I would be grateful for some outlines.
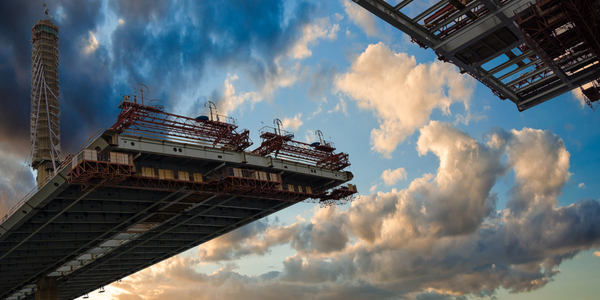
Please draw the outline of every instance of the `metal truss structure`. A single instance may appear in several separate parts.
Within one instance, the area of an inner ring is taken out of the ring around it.
[[[394,6],[384,0],[353,0],[359,5],[410,36],[420,47],[433,49],[440,60],[452,63],[459,67],[461,73],[467,73],[491,89],[494,94],[503,100],[508,99],[515,103],[520,112],[576,88],[597,81],[599,40],[598,33],[598,0],[442,0],[422,11],[415,13],[410,9],[411,17],[407,16],[412,0],[402,0]],[[588,97],[589,102],[596,101]]]
[[[261,145],[251,153],[255,154],[265,156],[273,153],[275,157],[281,156],[300,160],[309,163],[314,164],[319,167],[335,170],[342,170],[350,165],[348,153],[334,153],[335,148],[331,142],[324,141],[320,135],[320,142],[311,144],[301,142],[293,140],[294,134],[280,128],[280,121],[276,119],[275,124],[279,127],[263,127],[260,133]]]
[[[257,171],[236,168],[240,173],[234,172],[234,168],[230,167],[215,170],[205,176],[208,180],[200,182],[191,181],[187,178],[156,178],[143,176],[135,173],[133,164],[85,159],[76,164],[73,162],[73,167],[67,175],[67,181],[71,184],[80,184],[83,191],[96,190],[104,186],[121,188],[171,192],[182,191],[193,193],[233,196],[239,196],[249,198],[256,198],[295,202],[300,202],[308,199],[321,200],[331,203],[356,193],[356,189],[340,188],[329,191],[315,190],[315,194],[310,190],[290,184],[283,183],[277,176],[261,178],[257,176],[253,176]],[[291,190],[288,186],[292,186]]]
[[[30,128],[32,152],[32,167],[37,170],[40,166],[44,170],[55,170],[61,160],[60,139],[60,121],[58,71],[58,28],[49,20],[39,20],[32,29],[32,62],[31,95]],[[40,182],[46,178],[39,178]],[[43,177],[42,173],[37,176]]]
[[[235,130],[239,127],[233,123],[228,123],[210,119],[205,120],[195,119],[164,112],[161,107],[156,107],[129,101],[129,96],[125,96],[123,101],[118,107],[122,109],[117,121],[110,129],[120,134],[127,130],[142,133],[152,134],[156,137],[160,137],[169,139],[174,137],[198,142],[205,142],[214,147],[220,147],[237,151],[242,151],[252,145],[252,143],[249,138],[249,130],[243,130],[239,133]]]
[[[26,197],[0,221],[0,299],[33,299],[40,282],[54,282],[61,299],[74,299],[184,251],[299,202],[315,202],[324,205],[345,204],[357,195],[355,185],[340,186],[353,178],[353,174],[310,164],[244,152],[240,143],[232,143],[235,127],[228,127],[215,144],[215,135],[201,135],[202,126],[215,126],[220,133],[229,123],[203,122],[168,114],[150,106],[124,102],[119,121],[113,128],[95,135],[78,154],[67,157],[48,181]],[[128,128],[142,126],[155,136],[133,135]],[[186,143],[166,137],[186,137]]]

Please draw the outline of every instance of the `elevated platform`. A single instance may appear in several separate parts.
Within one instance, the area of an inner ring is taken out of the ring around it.
[[[352,173],[319,167],[313,164],[252,154],[235,147],[216,147],[133,134],[125,130],[108,130],[97,134],[83,150],[67,159],[47,182],[24,200],[0,221],[0,299],[34,299],[37,281],[49,277],[55,278],[61,299],[72,299],[104,286],[170,257],[254,221],[302,201],[310,201],[326,204],[352,199],[356,192],[354,185],[340,186],[353,178]]]
[[[442,0],[423,10],[408,16],[407,6],[418,1],[402,0],[395,5],[383,0],[353,0],[359,5],[411,37],[413,42],[424,48],[431,48],[441,60],[456,65],[462,73],[467,73],[491,89],[501,100],[510,99],[520,111],[528,109],[574,89],[598,81],[600,41],[598,25],[600,1],[590,0]],[[591,92],[597,94],[598,88]],[[596,101],[588,97],[589,102]]]

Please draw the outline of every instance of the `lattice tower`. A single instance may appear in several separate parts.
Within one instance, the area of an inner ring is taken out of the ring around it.
[[[32,68],[31,91],[31,112],[30,121],[31,127],[30,131],[33,150],[32,167],[37,170],[42,163],[47,163],[46,169],[50,169],[53,163],[60,161],[60,125],[59,94],[59,76],[58,27],[49,20],[41,20],[32,27]]]

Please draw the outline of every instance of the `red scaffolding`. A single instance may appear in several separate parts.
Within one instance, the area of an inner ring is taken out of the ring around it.
[[[334,170],[342,170],[350,165],[348,153],[334,153],[335,149],[332,143],[323,141],[311,144],[301,142],[293,140],[294,134],[277,128],[265,127],[261,130],[261,145],[251,153],[264,156],[274,153],[275,157],[279,155],[292,158],[298,159],[306,162],[315,164],[316,166]]]
[[[118,107],[122,109],[117,121],[110,129],[118,133],[122,133],[126,130],[131,130],[148,133],[165,138],[169,138],[176,137],[210,143],[214,147],[220,147],[240,152],[252,145],[248,130],[236,131],[238,127],[233,123],[223,122],[218,120],[205,119],[201,118],[197,119],[181,116],[164,112],[159,108],[128,101],[123,101]]]
[[[232,195],[248,198],[256,198],[295,202],[308,201],[316,202],[326,205],[345,204],[351,201],[356,196],[357,191],[354,185],[350,185],[329,190],[317,190],[313,192],[310,187],[290,184],[283,182],[279,176],[255,176],[254,173],[267,173],[258,171],[248,170],[241,172],[233,171],[242,169],[226,168],[216,170],[205,176],[206,181],[192,181],[187,178],[162,178],[141,176],[135,173],[129,154],[126,163],[103,161],[101,154],[97,157],[85,157],[74,161],[71,171],[67,175],[68,182],[74,184],[81,184],[83,190],[95,190],[103,186],[107,186],[131,189],[138,189],[169,192],[182,191],[205,194]]]

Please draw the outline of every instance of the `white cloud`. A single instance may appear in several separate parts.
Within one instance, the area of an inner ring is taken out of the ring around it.
[[[578,186],[578,188],[585,188],[585,183],[579,183]]]
[[[454,124],[454,125],[458,125],[460,123],[467,125],[472,121],[478,122],[482,120],[487,119],[487,117],[488,116],[475,113],[471,113],[471,111],[467,110],[465,114],[466,115],[458,114],[457,113],[456,118]]]
[[[378,184],[376,184],[372,186],[371,187],[369,191],[372,193],[373,193],[377,190]]]
[[[98,47],[98,42],[95,36],[92,31],[89,31],[89,35],[88,38],[84,47],[84,52],[87,54],[89,54],[95,51]]]
[[[339,29],[339,24],[331,24],[330,19],[328,18],[321,18],[313,21],[312,23],[306,24],[302,30],[302,35],[289,51],[288,55],[296,59],[303,59],[312,55],[312,51],[307,47],[311,44],[315,44],[320,39],[336,40]]]
[[[579,103],[581,109],[584,109],[586,105],[586,102],[585,97],[582,92],[581,89],[577,88],[576,88],[571,91],[571,92],[574,99],[575,100]],[[582,86],[584,89],[589,87],[593,84],[589,83]]]
[[[336,81],[336,87],[356,101],[360,108],[372,110],[379,121],[380,127],[371,131],[371,137],[372,149],[389,158],[399,144],[428,122],[433,109],[440,109],[446,114],[450,114],[450,104],[460,101],[467,108],[474,89],[474,80],[468,76],[459,73],[454,65],[436,61],[428,64],[417,64],[415,58],[404,53],[395,53],[382,43],[374,45],[369,45],[365,51],[353,62],[349,70],[339,76]]]
[[[328,111],[329,114],[331,114],[334,112],[340,112],[340,111],[344,113],[344,115],[348,116],[346,103],[343,98],[340,98],[340,100],[333,109]]]
[[[298,113],[300,114],[296,114],[293,118],[289,118],[287,117],[282,120],[283,128],[297,130],[303,123],[301,119],[302,113]]]
[[[375,18],[370,12],[349,0],[343,0],[345,11],[348,16],[355,24],[363,29],[367,35],[373,36],[377,36],[379,34],[379,30],[375,24]],[[349,31],[347,29],[347,36]]]
[[[563,140],[549,131],[545,131],[525,128],[520,131],[512,130],[512,138],[508,145],[507,153],[508,164],[514,169],[516,185],[507,205],[511,212],[517,214],[535,209],[539,206],[555,207],[557,203],[556,197],[560,195],[563,188],[571,175],[568,171],[570,163],[570,154],[566,149]]]
[[[394,185],[397,181],[402,180],[407,178],[407,173],[404,168],[399,168],[392,171],[391,169],[386,170],[382,173],[381,177],[384,181],[387,186],[389,186]]]
[[[237,94],[233,83],[239,79],[239,78],[236,74],[232,75],[228,74],[225,80],[223,88],[223,94],[217,105],[218,114],[227,115],[232,111],[240,107],[245,103],[249,101],[253,103],[261,101],[264,98],[259,93],[255,92],[249,92]]]

